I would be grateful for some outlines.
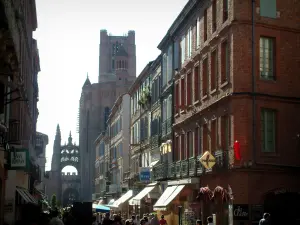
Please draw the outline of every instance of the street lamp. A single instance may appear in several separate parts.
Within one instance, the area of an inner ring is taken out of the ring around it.
[[[178,207],[178,225],[182,225],[182,218],[181,217],[182,207],[180,204]]]

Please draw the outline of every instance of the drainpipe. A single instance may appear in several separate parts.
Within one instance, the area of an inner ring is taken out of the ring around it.
[[[255,0],[252,0],[252,96],[253,94],[252,101],[252,146],[252,156],[253,164],[255,167],[256,161],[256,119],[257,121],[256,114],[256,82],[255,63]]]
[[[175,122],[174,117],[174,115],[175,111],[173,105],[174,107],[175,99],[174,89],[175,83],[175,69],[178,69],[176,68],[175,67],[175,44],[176,44],[174,40],[172,40],[172,46],[173,44],[172,53],[172,87],[171,85],[172,101],[171,118],[171,126],[173,126],[174,122]],[[175,141],[175,137],[174,133],[173,128],[171,129],[172,145],[172,150],[171,148],[172,154],[172,162],[173,162],[175,157],[174,150]]]

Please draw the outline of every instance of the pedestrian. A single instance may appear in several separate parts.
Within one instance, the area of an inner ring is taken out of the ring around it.
[[[209,225],[213,225],[213,218],[214,217],[210,216],[208,217],[207,218],[207,224]]]
[[[197,220],[196,223],[196,225],[202,225],[202,221],[201,220]]]
[[[159,221],[157,217],[157,215],[153,214],[151,214],[150,217],[151,217],[150,221],[150,225],[159,225]]]
[[[259,222],[259,225],[270,225],[271,224],[270,219],[270,214],[269,213],[265,213],[264,212],[263,217]]]
[[[161,218],[159,222],[160,225],[167,225],[167,221],[164,219],[164,215],[161,215]]]

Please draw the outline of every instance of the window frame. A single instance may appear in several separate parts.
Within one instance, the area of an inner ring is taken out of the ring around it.
[[[276,39],[273,37],[264,36],[260,36],[259,41],[259,76],[261,80],[265,80],[274,81],[276,80]],[[265,45],[267,40],[270,43],[268,43],[270,48],[266,51],[268,51],[269,62],[268,63],[269,70],[267,71],[262,71],[266,69],[266,64],[265,64],[267,60],[265,57],[266,50]],[[273,73],[270,75],[262,75],[262,73]],[[263,63],[263,68],[262,69],[262,65]],[[263,48],[263,52],[261,52],[262,50]],[[271,69],[270,71],[270,67],[272,67]],[[269,58],[272,57],[272,59]],[[269,65],[272,64],[271,66]],[[262,43],[263,41],[263,45]],[[263,54],[263,58],[262,56]]]
[[[260,112],[261,132],[261,152],[264,153],[276,153],[277,151],[277,146],[276,148],[277,142],[276,143],[277,136],[277,117],[278,117],[276,109],[265,108],[261,108]],[[272,123],[272,129],[273,129],[272,133],[273,139],[272,141],[273,143],[270,151],[270,146],[267,146],[269,142],[268,131],[268,118],[264,118],[269,115],[268,114],[268,113],[272,113],[273,120]]]

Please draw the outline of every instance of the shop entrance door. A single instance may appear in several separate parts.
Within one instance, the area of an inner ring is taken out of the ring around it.
[[[300,218],[299,214],[300,210],[300,194],[296,192],[291,192],[279,193],[273,192],[271,193],[266,195],[265,201],[264,204],[264,211],[271,214],[271,224],[273,225],[292,224],[296,225],[300,225]]]

